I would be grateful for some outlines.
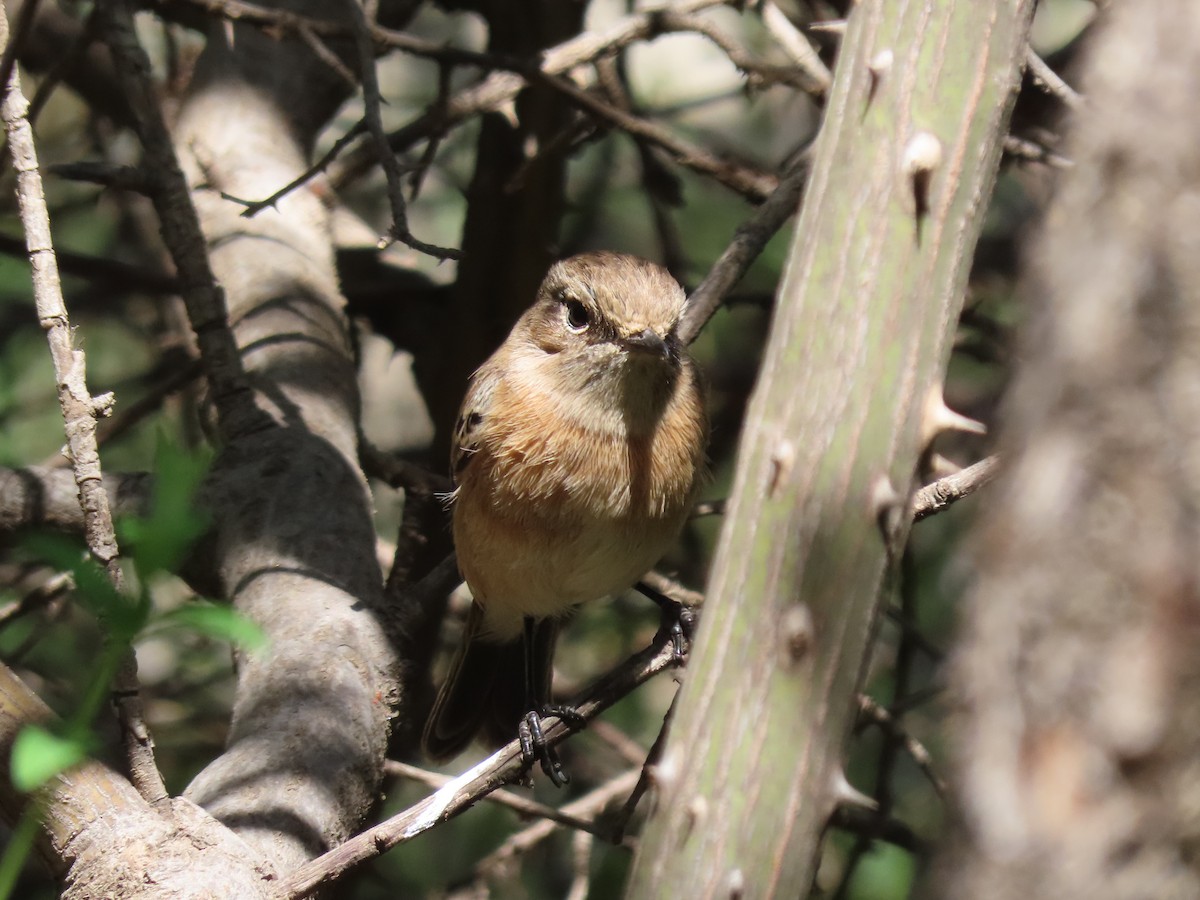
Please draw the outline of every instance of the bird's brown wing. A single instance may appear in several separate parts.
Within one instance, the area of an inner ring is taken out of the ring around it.
[[[486,365],[473,375],[464,398],[455,427],[453,444],[451,452],[451,475],[456,485],[460,482],[462,473],[478,449],[486,418],[491,412],[491,404],[500,377]]]

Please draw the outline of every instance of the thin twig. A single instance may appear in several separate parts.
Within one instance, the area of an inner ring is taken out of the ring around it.
[[[307,46],[313,51],[314,55],[326,65],[352,89],[357,89],[359,83],[355,75],[337,54],[323,39],[315,30],[306,24],[302,24],[296,31]]]
[[[423,833],[458,814],[498,788],[519,778],[529,766],[523,761],[519,742],[516,739],[415,806],[356,836],[333,850],[302,866],[283,879],[278,886],[279,897],[297,900],[338,878],[349,869]],[[590,720],[656,674],[674,667],[674,651],[668,636],[629,659],[586,691],[574,706],[583,720]],[[558,718],[548,717],[544,722],[544,735],[549,746],[557,745],[569,735],[572,729]]]
[[[147,172],[137,166],[115,165],[105,162],[79,161],[79,162],[59,164],[48,167],[48,173],[65,179],[93,183],[120,190],[126,190],[149,196],[153,187],[152,179]]]
[[[11,34],[6,33],[5,45],[0,55],[0,96],[9,88],[11,79],[15,69],[17,54],[31,28],[36,15],[38,0],[26,0],[20,6]],[[12,89],[17,90],[16,82],[12,82]],[[23,115],[27,117],[27,110]]]
[[[623,840],[627,827],[642,798],[652,786],[654,778],[654,771],[662,756],[679,695],[677,691],[664,717],[659,732],[641,768],[638,780],[628,797],[614,824],[614,833],[618,840]]]
[[[146,292],[152,294],[172,294],[179,290],[179,282],[164,273],[115,260],[59,249],[56,253],[60,273],[100,282],[126,290]],[[0,254],[24,258],[27,253],[23,239],[0,234]]]
[[[338,158],[341,153],[359,137],[367,131],[366,119],[361,119],[352,126],[317,160],[302,173],[267,197],[256,201],[247,200],[222,192],[221,196],[225,199],[246,206],[245,210],[241,213],[242,217],[251,218],[266,209],[274,207],[279,201],[323,172]]]
[[[818,33],[827,34],[840,39],[845,33],[847,25],[847,20],[843,19],[830,19],[811,23],[808,27],[808,31]]]
[[[693,342],[732,289],[744,275],[769,241],[797,211],[808,173],[807,153],[793,170],[784,178],[750,218],[737,229],[733,238],[699,286],[690,295],[687,308],[678,330],[679,339],[686,344]]]
[[[443,135],[435,134],[430,136],[420,157],[409,173],[410,199],[415,201],[420,193],[425,177],[432,166],[442,142]],[[438,89],[433,105],[435,109],[444,105],[450,95],[452,68],[446,64],[440,64],[438,70]]]
[[[50,70],[41,77],[31,101],[28,116],[31,126],[35,125],[38,117],[55,90],[78,63],[80,57],[92,43],[97,40],[99,19],[94,6],[86,18],[83,27],[66,50]]]
[[[888,712],[893,718],[902,716],[914,709],[936,699],[945,693],[945,687],[935,684],[910,693],[900,701],[892,705]]]
[[[1072,160],[1058,153],[1041,143],[1028,138],[1009,134],[1003,140],[1003,150],[1006,156],[1022,161],[1043,163],[1053,167],[1062,169],[1071,168],[1074,164]]]
[[[401,153],[432,134],[440,134],[479,114],[498,110],[512,103],[529,82],[527,77],[514,71],[495,71],[481,82],[463,90],[435,109],[427,111],[388,136],[392,152]],[[663,32],[660,9],[651,9],[624,16],[602,31],[586,32],[543,51],[537,63],[537,71],[549,75],[561,75],[579,66],[590,64],[603,55],[614,53],[634,42]],[[355,149],[344,161],[339,170],[330,174],[336,189],[372,167],[376,159],[374,145],[366,145]],[[670,9],[675,12],[686,13],[726,4],[730,0],[677,0]]]
[[[900,722],[886,709],[866,695],[859,695],[858,700],[861,717],[880,727],[891,739],[900,743],[929,781],[939,797],[944,798],[947,794],[947,786],[934,770],[934,762],[928,750],[906,730]]]
[[[369,24],[359,0],[346,0],[355,28],[355,36],[358,49],[360,74],[364,104],[364,116],[368,130],[374,141],[385,173],[393,222],[389,230],[389,240],[379,242],[381,250],[395,239],[418,251],[440,260],[461,258],[461,251],[428,244],[414,237],[408,227],[406,203],[403,194],[402,173],[399,162],[388,146],[388,138],[382,122],[381,99]]]
[[[878,754],[873,794],[876,814],[884,818],[890,817],[894,806],[893,774],[905,736],[899,726],[884,730],[884,740]],[[891,689],[893,702],[901,700],[909,693],[909,684],[914,673],[913,664],[916,657],[916,645],[912,638],[914,630],[902,629],[892,670]],[[918,601],[916,577],[916,565],[911,544],[905,548],[895,572],[898,577],[898,592],[902,615],[906,621],[915,621]],[[870,849],[874,838],[869,832],[861,832],[850,850],[834,900],[847,897],[856,869]],[[864,698],[860,695],[860,710]]]
[[[603,720],[597,720],[589,726],[589,733],[615,753],[625,764],[641,767],[646,757],[646,748],[629,736],[621,729],[610,722]]]
[[[483,880],[501,870],[513,860],[553,834],[557,826],[553,821],[542,821],[529,826],[506,839],[502,845],[478,863],[474,869],[475,880]],[[627,795],[639,778],[639,769],[632,769],[619,775],[574,801],[564,806],[562,810],[577,818],[587,817],[594,822],[600,812],[618,798]],[[583,833],[601,836],[593,824],[592,828]]]
[[[142,377],[141,382],[150,384],[150,390],[136,401],[124,406],[120,410],[100,424],[97,430],[98,445],[103,446],[117,438],[161,408],[167,397],[183,388],[203,374],[198,360],[189,360],[178,366],[163,365],[169,361],[165,357],[158,367]],[[58,453],[42,463],[47,469],[65,465],[67,461]],[[180,355],[187,355],[182,349]]]
[[[0,629],[5,628],[13,622],[33,611],[49,604],[74,587],[74,581],[70,573],[59,572],[53,574],[43,582],[27,592],[19,599],[0,608]]]
[[[994,480],[999,470],[999,458],[993,455],[984,459],[961,471],[938,480],[918,490],[913,498],[912,511],[914,521],[919,521],[942,510],[976,491]]]
[[[839,806],[830,818],[830,826],[848,831],[870,841],[881,840],[917,855],[925,855],[929,849],[928,843],[915,834],[906,824],[895,819],[861,808],[846,806]]]
[[[37,317],[46,334],[54,368],[70,459],[84,517],[84,538],[91,554],[103,566],[114,589],[123,590],[118,546],[108,496],[105,492],[96,436],[97,419],[110,413],[114,401],[111,394],[93,397],[87,389],[85,353],[74,348],[73,331],[63,296],[31,126],[27,119],[28,104],[20,89],[18,76],[12,73],[0,109],[17,178],[18,203],[28,249]],[[113,686],[113,697],[122,729],[133,784],[148,802],[157,803],[167,799],[166,787],[154,761],[152,738],[145,723],[136,677],[136,661],[131,647],[126,647]],[[0,18],[6,14],[0,1]]]
[[[755,58],[708,19],[698,15],[681,13],[667,7],[662,13],[660,19],[664,29],[677,32],[688,32],[701,35],[720,48],[733,65],[747,78],[747,87],[754,89],[776,84],[784,84],[815,96],[826,93],[831,83],[830,73],[814,51],[805,62],[792,65],[778,65],[766,64]],[[807,42],[801,35],[799,40]]]
[[[510,809],[523,816],[547,820],[569,828],[591,833],[606,841],[612,841],[610,832],[597,830],[596,822],[571,813],[566,808],[560,809],[541,803],[505,789],[498,789],[487,795],[484,799]],[[452,781],[452,777],[394,760],[385,760],[385,775],[403,778],[418,782],[436,790],[443,788]]]
[[[191,4],[202,8],[212,15],[269,29],[272,33],[291,32],[303,37],[306,33],[314,37],[352,37],[355,31],[341,22],[307,16],[284,9],[278,9],[240,0],[186,0]],[[368,27],[370,39],[375,46],[397,50],[445,64],[468,65],[491,69],[513,67],[513,61],[503,55],[477,52],[430,41],[371,22]]]
[[[917,625],[904,611],[890,605],[886,612],[887,619],[894,623],[903,634],[906,639],[910,640],[933,661],[940,662],[946,657],[944,651],[925,636]]]
[[[416,463],[411,462],[397,455],[386,453],[364,438],[360,441],[359,460],[366,475],[380,479],[393,488],[407,490],[412,489],[429,493],[446,494],[453,490],[454,485],[450,478],[430,470]]]
[[[640,166],[640,178],[643,188],[643,193],[653,219],[660,246],[660,258],[665,266],[677,279],[681,278],[687,266],[688,258],[671,210],[682,205],[682,185],[680,179],[660,157],[647,141],[635,137]],[[598,83],[612,105],[626,112],[633,113],[637,112],[629,92],[626,65],[629,54],[623,53],[616,57],[601,57],[595,65]],[[696,15],[696,20],[705,21]]]
[[[587,900],[589,886],[589,873],[591,854],[593,843],[593,835],[578,831],[572,838],[573,880],[565,900]]]
[[[763,202],[778,187],[779,181],[775,176],[732,161],[720,159],[703,148],[684,140],[665,127],[622,110],[608,103],[595,94],[581,89],[567,79],[541,72],[540,79],[553,87],[578,106],[605,122],[666,151],[678,164],[710,177],[754,202]]]
[[[1026,48],[1026,64],[1035,84],[1043,88],[1047,93],[1056,98],[1071,110],[1079,110],[1085,103],[1083,96],[1068,84],[1035,52],[1031,45]]]
[[[790,59],[820,87],[822,93],[827,92],[832,84],[832,75],[815,49],[807,39],[771,0],[761,0],[759,6],[764,24]]]

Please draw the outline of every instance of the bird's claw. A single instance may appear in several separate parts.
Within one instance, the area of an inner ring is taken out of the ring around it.
[[[662,630],[670,637],[672,648],[672,662],[677,666],[682,666],[686,661],[698,619],[698,610],[694,607],[685,605],[671,600],[669,604],[662,604]]]
[[[531,710],[524,715],[518,725],[518,735],[523,761],[527,766],[536,761],[541,765],[542,770],[556,787],[562,787],[569,783],[570,778],[563,767],[556,751],[545,739],[542,724],[543,718],[550,716],[556,717],[572,728],[583,728],[587,723],[582,715],[572,707],[553,705],[547,705],[538,710]]]

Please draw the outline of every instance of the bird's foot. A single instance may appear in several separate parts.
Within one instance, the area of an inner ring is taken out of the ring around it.
[[[556,787],[561,787],[569,783],[570,777],[565,771],[554,747],[548,744],[545,738],[541,721],[546,717],[555,716],[573,729],[586,727],[586,719],[573,707],[554,705],[547,705],[538,710],[531,710],[525,714],[518,725],[518,734],[523,761],[529,766],[537,760],[543,771]]]
[[[661,624],[659,634],[669,637],[672,645],[673,664],[681,667],[686,661],[691,642],[699,617],[699,607],[689,606],[671,598],[643,582],[638,582],[634,587],[641,593],[659,606],[661,613]]]
[[[685,664],[698,621],[698,609],[672,601],[673,607],[665,605],[662,609],[662,622],[661,629],[671,638],[673,662],[677,667]]]

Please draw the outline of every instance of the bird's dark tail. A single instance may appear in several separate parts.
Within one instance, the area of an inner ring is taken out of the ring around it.
[[[540,708],[549,702],[553,652],[558,630],[558,620],[548,619],[534,623],[531,639],[497,643],[488,641],[482,627],[483,611],[477,604],[472,604],[464,630],[462,641],[435,701],[425,727],[422,742],[426,755],[435,760],[447,759],[460,753],[478,733],[489,746],[499,746],[516,738],[518,723],[531,708]],[[525,653],[532,654],[530,671],[533,684],[527,684]]]

